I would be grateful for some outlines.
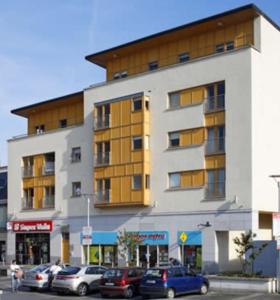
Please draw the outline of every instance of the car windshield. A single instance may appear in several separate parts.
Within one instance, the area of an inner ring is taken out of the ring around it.
[[[156,277],[161,278],[164,271],[163,269],[149,269],[145,272],[144,276],[149,277]]]
[[[109,269],[111,270],[107,270],[104,274],[104,278],[121,278],[124,272],[122,271],[124,270],[116,269]]]
[[[61,271],[58,272],[58,275],[71,275],[76,274],[82,269],[79,267],[67,267]]]
[[[30,271],[36,273],[40,273],[45,271],[45,270],[49,268],[49,266],[47,265],[40,265],[38,266],[37,266],[31,269]]]

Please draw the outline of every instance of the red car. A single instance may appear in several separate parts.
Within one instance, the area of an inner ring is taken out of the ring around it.
[[[106,271],[103,276],[100,280],[100,284],[99,288],[102,297],[120,295],[124,296],[126,298],[132,298],[135,294],[139,293],[139,287],[144,270],[139,268],[115,268]]]

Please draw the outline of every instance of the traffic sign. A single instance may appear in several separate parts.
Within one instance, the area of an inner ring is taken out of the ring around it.
[[[187,236],[186,232],[182,232],[180,235],[180,237],[179,237],[183,244],[184,243],[187,241],[188,235]]]

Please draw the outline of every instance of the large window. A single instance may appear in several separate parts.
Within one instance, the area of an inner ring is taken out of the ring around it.
[[[208,179],[206,191],[206,197],[212,198],[219,197],[224,197],[225,195],[225,169],[223,168],[219,169],[207,170],[207,177]]]
[[[55,187],[53,186],[46,186],[45,189],[45,193],[43,203],[43,208],[54,208],[55,202]]]
[[[103,104],[105,105],[100,105],[96,107],[95,124],[95,129],[102,129],[110,127],[110,104]]]
[[[102,142],[96,143],[96,148],[95,161],[95,165],[97,166],[102,165],[106,165],[110,163],[110,142],[108,141],[106,142]]]
[[[109,178],[104,178],[106,179],[98,179],[96,180],[97,198],[98,202],[104,203],[105,202],[110,202],[110,193],[111,183]]]
[[[208,127],[207,130],[207,137],[206,150],[206,154],[210,154],[221,153],[225,152],[225,127],[223,124],[222,126]]]
[[[211,112],[219,110],[223,110],[225,106],[225,84],[224,82],[220,82],[218,83],[209,85],[208,87],[207,85],[207,92],[206,107],[205,105],[206,112]]]
[[[180,173],[170,173],[169,176],[169,188],[176,188],[180,187],[181,175]]]

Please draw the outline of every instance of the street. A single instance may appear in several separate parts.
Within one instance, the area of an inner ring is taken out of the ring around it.
[[[23,300],[52,299],[63,299],[67,300],[74,299],[102,299],[98,293],[94,293],[89,295],[85,297],[80,298],[74,295],[69,295],[59,296],[53,292],[32,292],[27,289],[23,288],[17,293],[11,293],[10,286],[10,280],[7,278],[0,278],[0,288],[3,292],[3,295],[0,294],[0,300],[17,299]],[[238,300],[260,300],[279,299],[280,296],[276,294],[270,294],[252,293],[228,292],[229,293],[223,292],[223,293],[209,290],[211,291],[206,296],[198,295],[190,294],[192,295],[180,296],[176,297],[177,299],[196,300],[206,300],[210,299],[225,300],[229,300],[233,299]],[[143,300],[139,295],[132,300]],[[118,298],[114,297],[113,299],[117,300]]]

